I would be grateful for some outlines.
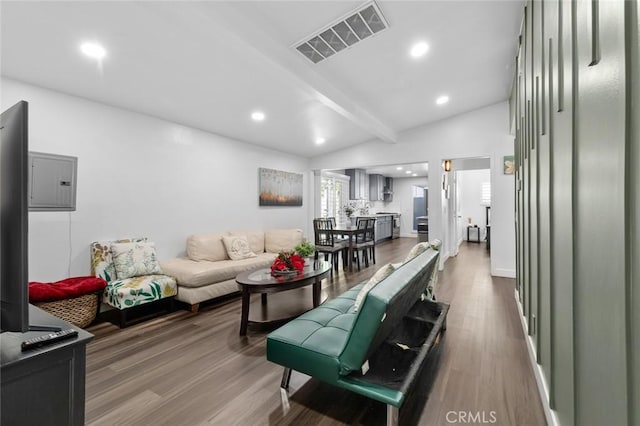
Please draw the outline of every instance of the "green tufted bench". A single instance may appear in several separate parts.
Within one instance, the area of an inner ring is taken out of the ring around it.
[[[403,264],[369,291],[358,310],[354,309],[354,302],[364,282],[291,321],[268,335],[267,340],[267,359],[285,367],[281,387],[287,390],[292,369],[329,383],[387,404],[387,424],[397,424],[400,407],[441,332],[445,330],[448,305],[429,300],[423,296],[438,263],[438,252],[430,248],[415,258]]]

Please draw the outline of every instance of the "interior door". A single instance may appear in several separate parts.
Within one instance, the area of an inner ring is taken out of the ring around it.
[[[451,184],[451,193],[450,195],[452,203],[451,214],[452,212],[452,243],[452,255],[456,257],[459,252],[459,248],[462,238],[462,218],[460,210],[460,195],[458,179],[458,171],[453,172],[453,178]]]
[[[448,218],[449,250],[449,256],[455,256],[458,254],[457,233],[457,204],[456,200],[457,196],[457,172],[450,173],[450,179],[448,187],[448,199],[447,201],[449,214]]]

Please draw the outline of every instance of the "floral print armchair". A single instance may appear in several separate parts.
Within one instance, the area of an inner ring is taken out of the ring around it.
[[[108,284],[104,291],[103,301],[114,308],[123,311],[129,308],[168,298],[173,298],[177,293],[177,283],[173,277],[162,274],[155,257],[155,246],[145,238],[136,238],[111,241],[95,242],[91,243],[91,275],[105,279]],[[121,327],[126,322],[123,314],[121,320]]]

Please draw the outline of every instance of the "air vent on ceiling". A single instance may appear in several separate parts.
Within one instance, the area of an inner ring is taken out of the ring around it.
[[[389,26],[375,2],[368,2],[363,6],[341,18],[294,45],[299,52],[314,63],[317,63],[349,47],[362,40],[380,32]]]

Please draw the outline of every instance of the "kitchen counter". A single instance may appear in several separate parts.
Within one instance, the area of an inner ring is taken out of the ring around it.
[[[380,217],[391,216],[401,216],[401,214],[399,213],[382,213],[378,214],[374,213],[374,214],[365,215],[359,214],[361,215],[355,215],[354,217],[376,218]]]
[[[397,238],[399,235],[399,220],[396,219],[401,215],[398,213],[383,213],[381,214],[358,215],[354,218],[360,217],[365,218],[373,218],[377,219],[376,222],[375,238],[376,242],[388,239]],[[397,224],[398,225],[397,229],[393,226]]]

